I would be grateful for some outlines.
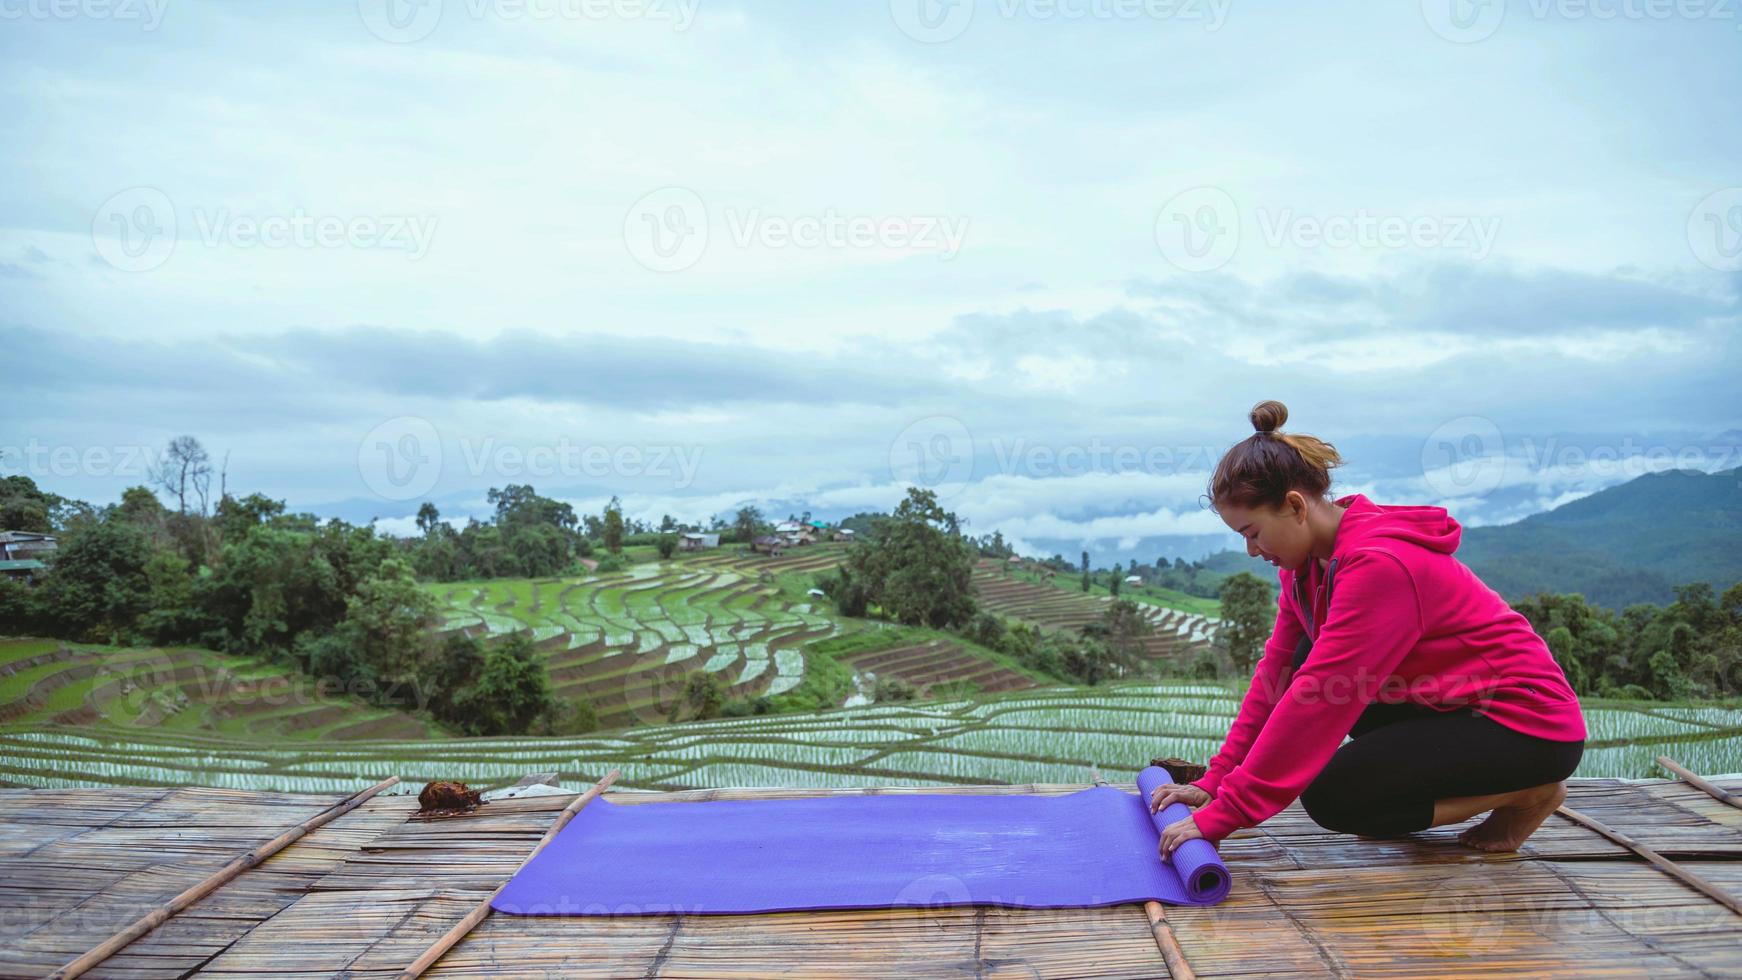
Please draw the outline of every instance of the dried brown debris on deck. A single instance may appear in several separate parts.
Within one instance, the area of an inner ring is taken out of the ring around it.
[[[464,782],[444,781],[433,781],[426,784],[420,792],[418,798],[420,807],[416,816],[443,816],[473,811],[483,804],[481,791],[471,790]]]
[[[1153,759],[1150,764],[1166,771],[1172,781],[1178,784],[1188,784],[1204,777],[1208,771],[1206,766],[1173,757]]]
[[[1239,832],[1222,845],[1235,885],[1228,901],[1210,908],[1167,907],[1166,920],[1199,976],[1556,975],[1734,976],[1742,973],[1742,917],[1591,829],[1556,815],[1516,854],[1488,854],[1459,847],[1454,826],[1388,842],[1324,833],[1295,806],[1258,829]],[[449,819],[413,819],[418,801],[407,795],[374,797],[254,867],[96,967],[90,977],[230,977],[244,980],[395,975],[510,875],[572,795],[503,799]],[[1158,977],[1168,975],[1141,904],[1101,909],[1027,910],[989,907],[607,918],[490,916],[435,965],[429,977]],[[43,976],[228,861],[346,797],[182,788],[0,791],[0,976]],[[1742,891],[1742,812],[1680,781],[1575,780],[1568,804],[1733,894]],[[830,795],[829,791],[765,790],[610,795],[615,802],[662,806],[702,800]],[[941,788],[937,792],[1064,793],[1083,785]]]

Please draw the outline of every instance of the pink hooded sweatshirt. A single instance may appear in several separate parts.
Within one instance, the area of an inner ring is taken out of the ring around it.
[[[1369,703],[1406,701],[1448,711],[1466,705],[1506,727],[1543,739],[1574,741],[1587,737],[1581,707],[1563,672],[1529,622],[1452,555],[1462,535],[1460,525],[1440,506],[1379,506],[1360,493],[1335,500],[1346,507],[1333,543],[1332,603],[1327,612],[1320,562],[1311,559],[1302,589],[1307,609],[1297,598],[1296,573],[1280,569],[1281,594],[1276,622],[1231,730],[1204,777],[1194,783],[1213,797],[1193,814],[1204,838],[1218,842],[1237,829],[1258,825],[1297,799],[1324,767]],[[1312,651],[1296,673],[1292,667],[1297,643],[1311,633]]]

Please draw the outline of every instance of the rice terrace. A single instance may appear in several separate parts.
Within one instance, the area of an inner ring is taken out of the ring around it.
[[[603,770],[622,768],[618,786],[662,790],[724,786],[846,787],[1078,781],[1092,771],[1127,782],[1153,757],[1207,759],[1220,746],[1242,691],[1232,683],[1170,682],[1065,687],[961,636],[845,620],[808,591],[812,577],[835,567],[845,547],[823,544],[779,557],[720,554],[638,563],[618,573],[428,584],[441,604],[439,630],[491,636],[520,633],[535,641],[558,698],[587,698],[598,711],[600,731],[577,737],[459,738],[424,717],[314,694],[281,668],[193,648],[114,649],[44,640],[0,640],[0,780],[28,786],[205,785],[236,789],[327,793],[396,774],[409,781],[456,778],[485,788],[510,785],[528,772],[556,772],[559,785],[584,790]],[[1666,752],[1698,772],[1742,772],[1742,705],[1586,699],[1591,741],[1577,775],[1638,778],[1661,774],[1653,759]],[[802,686],[808,666],[836,676],[840,701],[830,708],[701,722],[662,724],[692,670],[718,676],[733,698],[775,697]],[[1074,629],[1094,620],[1106,601],[1026,578],[984,559],[975,565],[974,584],[986,607],[1052,629]],[[1216,620],[1204,614],[1145,604],[1154,631],[1142,638],[1143,656],[1157,665],[1178,664],[1210,642]],[[893,704],[870,703],[866,693],[876,676],[900,677],[922,693],[960,696]]]

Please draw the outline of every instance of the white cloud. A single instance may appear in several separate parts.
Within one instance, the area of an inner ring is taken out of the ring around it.
[[[1278,9],[1222,25],[984,16],[947,46],[912,43],[879,5],[701,4],[694,24],[455,16],[418,44],[378,44],[349,5],[241,5],[189,0],[148,35],[114,33],[115,23],[18,21],[0,43],[0,211],[0,333],[11,357],[32,365],[0,425],[0,446],[158,444],[189,431],[232,453],[234,483],[307,505],[366,496],[356,457],[364,433],[398,415],[425,417],[448,441],[441,497],[482,503],[486,487],[524,481],[595,508],[616,491],[644,518],[723,511],[745,500],[800,501],[835,511],[888,508],[901,498],[892,445],[916,420],[955,418],[974,440],[972,481],[947,501],[982,531],[1137,548],[1155,536],[1223,533],[1196,501],[1216,455],[1246,433],[1245,411],[1260,398],[1282,398],[1299,428],[1354,447],[1348,480],[1400,501],[1450,497],[1474,521],[1505,519],[1623,478],[1595,463],[1513,465],[1480,497],[1422,466],[1422,442],[1453,419],[1491,419],[1507,444],[1633,432],[1670,442],[1739,424],[1732,390],[1742,355],[1737,278],[1701,266],[1687,239],[1691,207],[1735,178],[1741,148],[1726,97],[1742,79],[1730,32],[1680,20],[1659,31],[1576,31],[1517,17],[1485,45],[1446,45],[1412,9],[1355,4]],[[426,257],[360,248],[245,248],[201,239],[199,221],[219,211],[258,219],[301,209],[318,215],[438,218]],[[790,221],[839,214],[966,219],[965,245],[952,259],[888,245],[811,249],[732,243],[727,213]],[[1332,223],[1349,216],[1500,219],[1491,253],[1265,243],[1258,209]],[[564,441],[701,449],[693,482],[463,465],[462,440],[533,453]],[[1240,208],[1241,245],[1224,268],[1188,275],[1168,264],[1154,238],[1162,202],[1199,184],[1222,188]],[[101,264],[92,219],[115,192],[159,186],[176,204],[177,248],[162,267],[136,274]],[[636,200],[667,184],[693,189],[709,210],[709,245],[692,268],[664,273],[639,265],[623,226]],[[1096,444],[1167,452],[1160,466],[1070,465]],[[87,471],[53,479],[56,491],[112,500],[132,479]],[[1565,85],[1564,65],[1604,64]],[[1614,133],[1649,134],[1615,154]],[[1326,49],[1380,54],[1326,62]]]

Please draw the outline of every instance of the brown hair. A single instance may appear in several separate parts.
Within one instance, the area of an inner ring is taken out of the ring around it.
[[[1323,497],[1330,489],[1329,469],[1343,462],[1333,445],[1310,435],[1280,432],[1280,427],[1288,418],[1287,408],[1279,401],[1267,400],[1256,405],[1248,414],[1256,433],[1230,448],[1218,462],[1209,485],[1211,508],[1226,502],[1248,508],[1280,506],[1290,489],[1307,495]]]

